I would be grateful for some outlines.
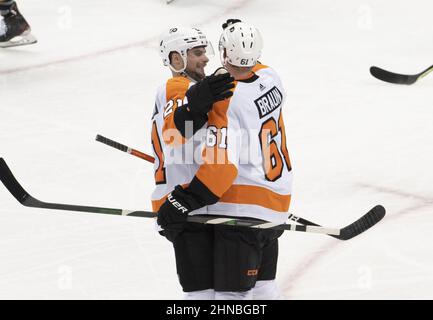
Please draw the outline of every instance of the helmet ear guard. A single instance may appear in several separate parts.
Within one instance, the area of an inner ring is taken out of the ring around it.
[[[187,65],[187,53],[183,52],[183,49],[181,52],[175,51],[171,51],[169,54],[168,63],[168,67],[174,72],[179,73],[183,72],[186,69]],[[183,67],[177,70],[172,64],[171,57],[171,55],[174,53],[178,53],[181,58],[183,62]],[[167,64],[164,63],[165,66],[167,66]]]

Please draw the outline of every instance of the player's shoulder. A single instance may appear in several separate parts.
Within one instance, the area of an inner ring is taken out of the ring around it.
[[[256,75],[260,78],[265,81],[273,81],[281,84],[282,81],[280,76],[278,72],[273,68],[267,65],[266,65],[259,63],[254,67],[255,71],[253,70]]]
[[[262,62],[258,62],[253,68],[252,71],[256,73],[260,71],[261,70],[270,69],[270,67],[266,65],[261,63]]]
[[[165,85],[166,85],[167,89],[168,87],[173,88],[183,88],[188,87],[191,82],[191,80],[185,77],[181,76],[176,76],[167,80]]]
[[[262,74],[267,74],[278,75],[275,70],[271,67],[262,63],[258,62],[253,68],[253,72],[260,76]]]
[[[188,78],[180,76],[176,76],[171,78],[166,81],[165,86],[165,90],[167,94],[168,97],[172,97],[185,94],[189,87],[191,82]]]

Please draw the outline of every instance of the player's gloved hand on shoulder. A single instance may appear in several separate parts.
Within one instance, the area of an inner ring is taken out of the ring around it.
[[[188,109],[193,113],[200,115],[206,115],[211,109],[214,103],[231,97],[233,93],[230,89],[234,88],[234,78],[228,73],[215,75],[215,74],[206,77],[201,81],[190,87],[186,93],[188,101]]]
[[[182,188],[179,184],[169,195],[166,200],[163,204],[158,211],[157,216],[157,222],[164,230],[177,231],[182,231],[187,219],[188,213],[192,211],[202,207],[202,205],[186,190]]]
[[[229,26],[233,24],[238,22],[242,22],[241,20],[237,19],[229,19],[224,23],[222,25],[223,30],[227,28]]]

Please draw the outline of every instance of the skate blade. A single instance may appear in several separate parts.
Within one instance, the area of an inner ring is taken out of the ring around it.
[[[21,46],[30,45],[36,43],[37,43],[37,39],[32,34],[28,34],[26,35],[18,36],[6,42],[0,42],[0,48],[7,48]]]

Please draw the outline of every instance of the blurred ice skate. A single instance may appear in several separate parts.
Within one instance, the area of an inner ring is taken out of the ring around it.
[[[15,2],[13,2],[7,6],[4,4],[0,5],[0,48],[5,48],[33,44],[37,42],[37,39],[31,34],[31,30],[30,26],[24,18],[19,11]]]

